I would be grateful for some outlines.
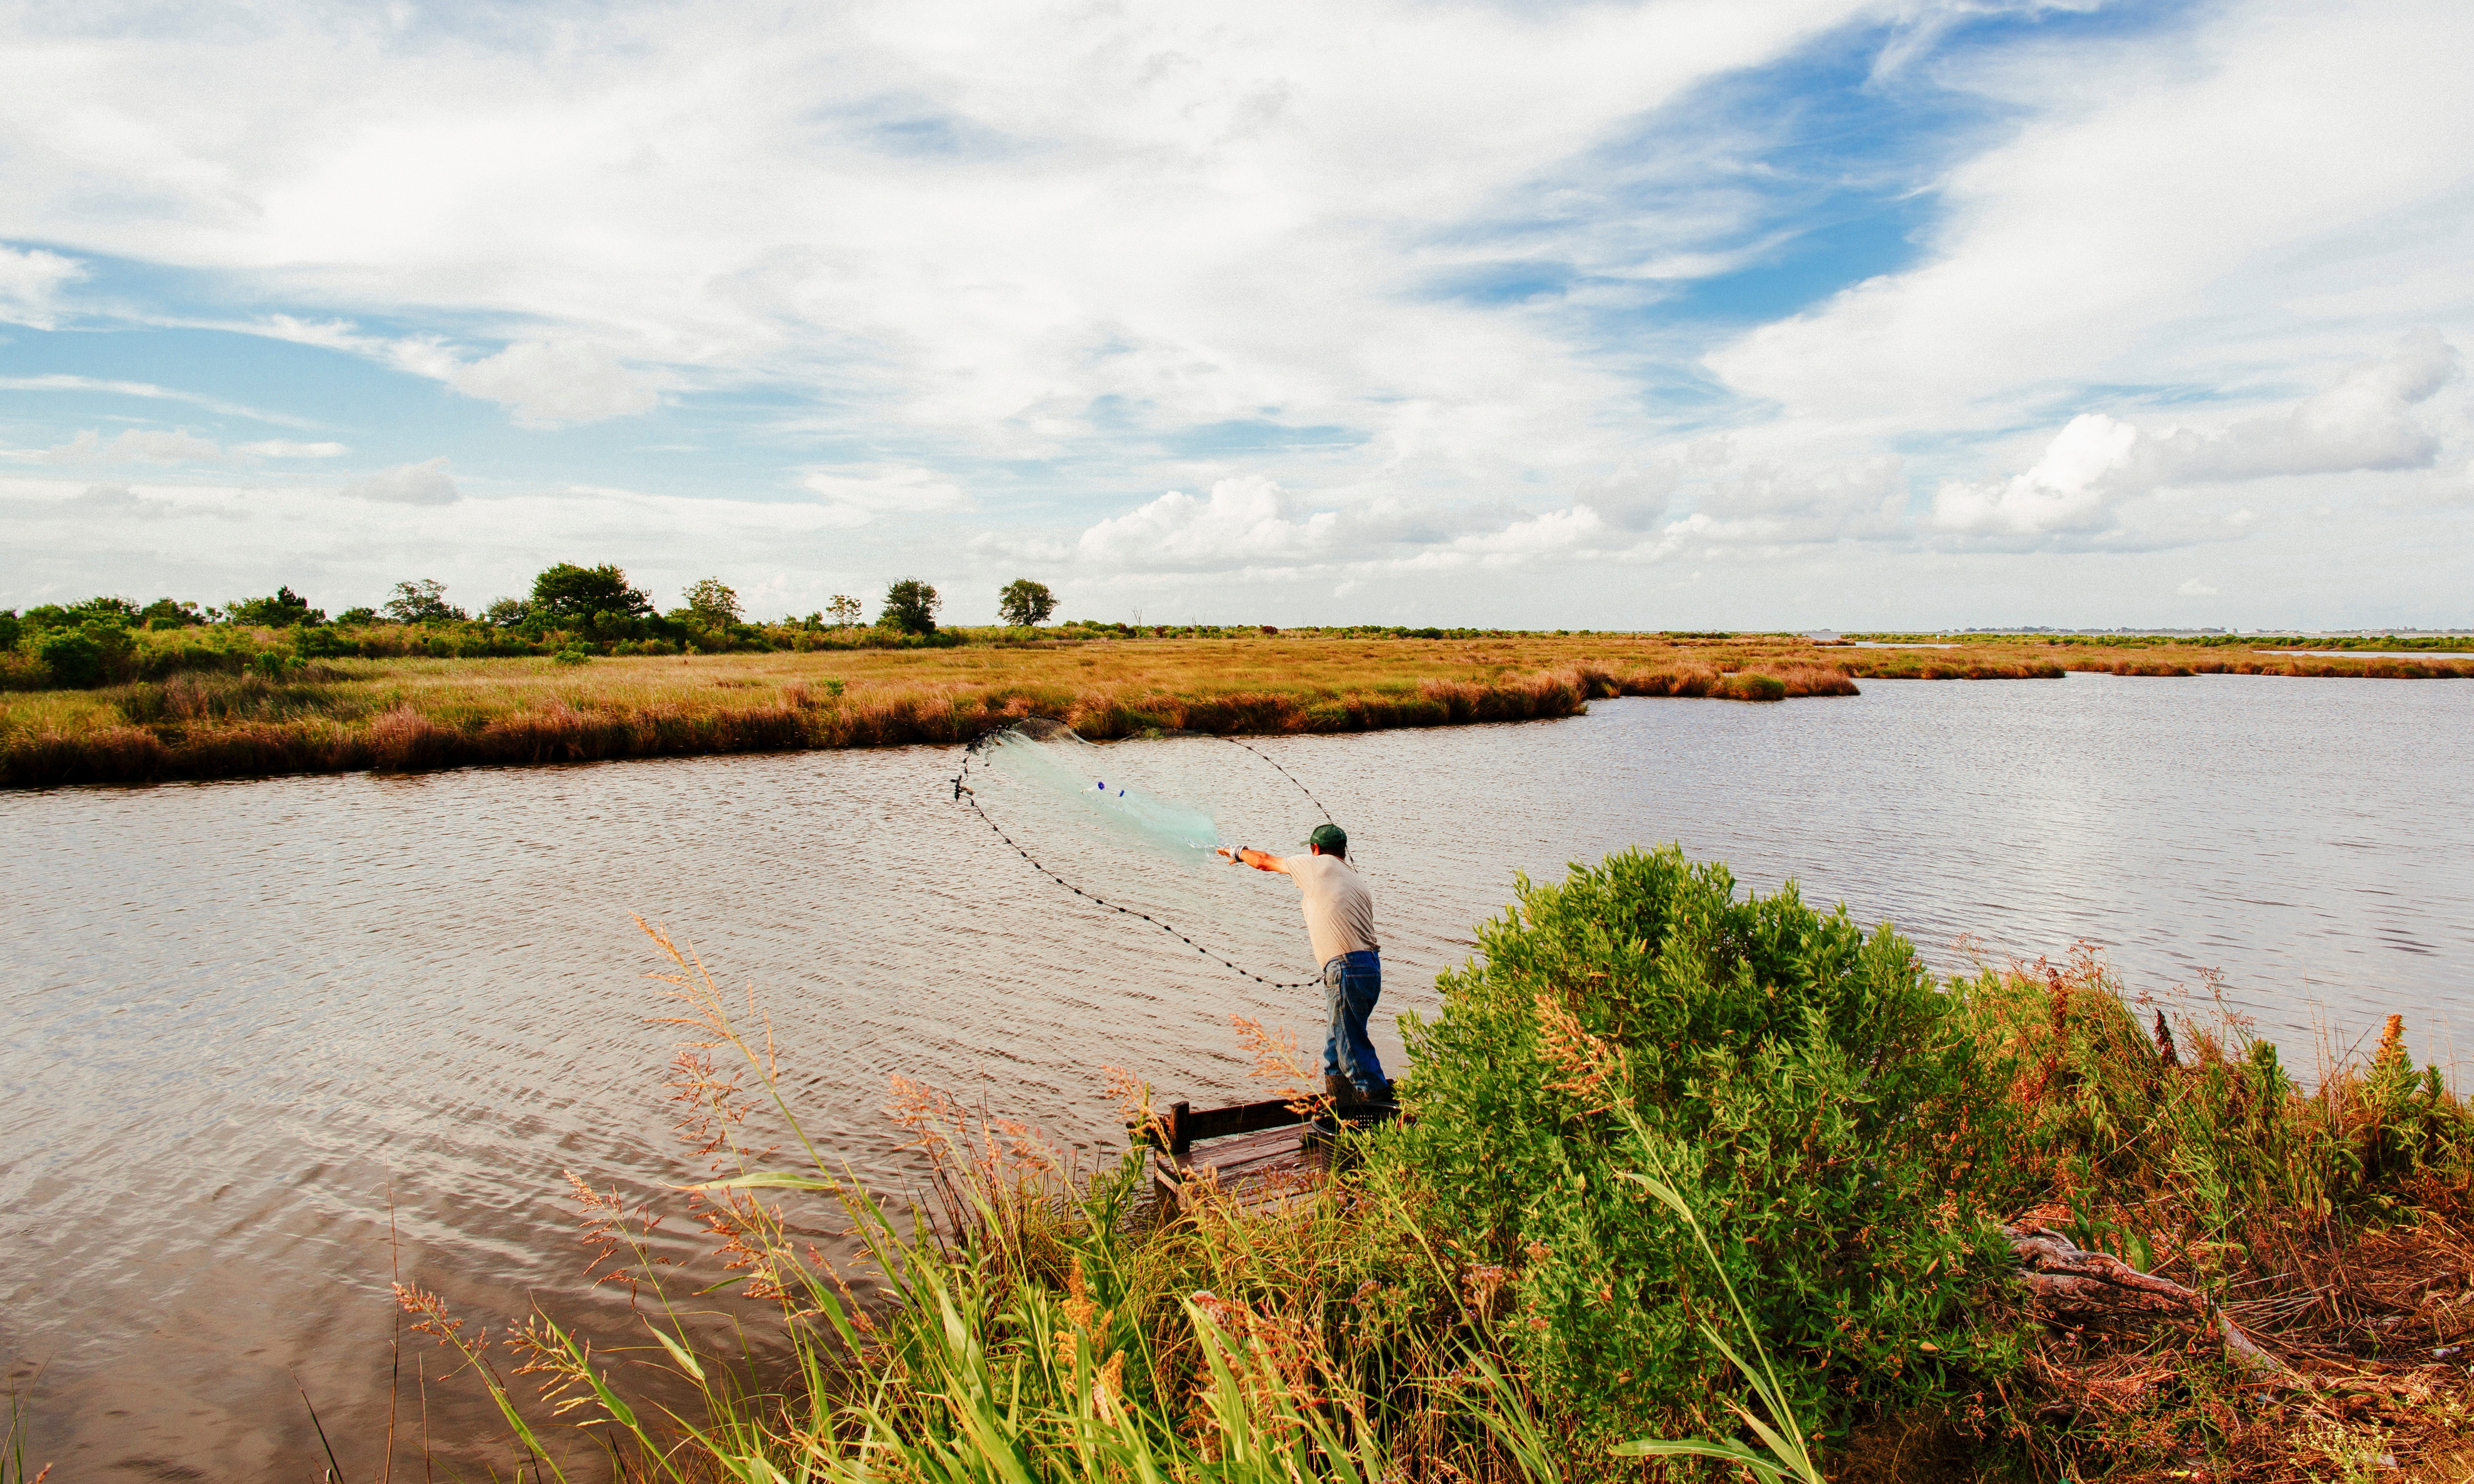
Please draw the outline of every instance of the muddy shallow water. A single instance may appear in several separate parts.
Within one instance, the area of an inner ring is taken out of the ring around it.
[[[624,1298],[588,1283],[562,1169],[638,1197],[696,1173],[673,1138],[663,1081],[674,1034],[650,1024],[653,959],[629,913],[663,920],[769,1010],[806,1122],[879,1189],[904,1190],[917,1170],[879,1108],[897,1071],[1096,1148],[1113,1134],[1102,1067],[1124,1066],[1198,1102],[1247,1088],[1231,1010],[1319,1037],[1316,992],[1271,990],[1054,886],[952,800],[950,749],[897,750],[0,795],[5,938],[15,971],[0,993],[0,1362],[19,1388],[37,1365],[31,1460],[59,1459],[58,1479],[312,1477],[322,1462],[303,1390],[351,1474],[376,1475],[394,1397],[399,1458],[418,1457],[422,1405],[437,1455],[466,1472],[507,1455],[470,1379],[440,1384],[441,1352],[407,1341],[391,1395],[392,1273],[435,1288],[494,1327],[533,1302],[609,1339],[627,1334]],[[2403,1010],[2417,1057],[2448,1063],[2474,1027],[2474,686],[2441,682],[2075,676],[2062,682],[1867,682],[1863,697],[1758,706],[1686,700],[1612,700],[1570,721],[1260,742],[1346,824],[1376,887],[1388,978],[1377,1045],[1397,1067],[1392,1011],[1436,1010],[1431,981],[1507,898],[1515,870],[1544,876],[1623,845],[1676,839],[1764,891],[1789,876],[1867,922],[1890,918],[1945,966],[1977,952],[2058,955],[2082,937],[2100,943],[2136,990],[2197,985],[2206,968],[2301,1068]],[[1277,979],[1309,972],[1292,888],[1266,876],[1207,927],[1212,945]]]

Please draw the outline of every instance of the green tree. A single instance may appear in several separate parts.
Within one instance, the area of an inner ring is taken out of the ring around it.
[[[439,621],[462,621],[469,616],[463,610],[445,601],[445,584],[433,579],[397,582],[390,598],[383,604],[383,611],[391,621],[407,624]]]
[[[683,594],[686,617],[704,627],[726,628],[741,620],[741,607],[734,590],[716,577],[707,577],[694,582]]]
[[[503,597],[491,602],[482,612],[482,621],[496,627],[511,627],[521,623],[531,615],[531,606],[525,599],[514,597]]]
[[[324,611],[310,606],[306,599],[292,591],[288,586],[279,586],[276,594],[266,597],[234,600],[227,605],[227,617],[230,622],[270,627],[285,627],[307,623],[322,623],[327,620]]]
[[[1057,605],[1055,596],[1045,584],[1025,578],[1013,580],[1000,592],[999,615],[1007,624],[1016,626],[1033,626],[1044,621],[1054,614]]]
[[[126,626],[138,622],[141,611],[132,600],[110,596],[98,596],[68,604],[39,604],[29,607],[24,614],[24,621],[30,628],[44,629],[74,626],[85,622],[98,622]]]
[[[935,632],[936,624],[934,616],[941,600],[935,589],[919,578],[905,578],[890,584],[878,623],[908,633],[923,634]]]
[[[637,618],[652,614],[655,605],[649,596],[630,585],[623,571],[613,564],[587,568],[564,562],[544,570],[535,579],[529,612],[554,621],[589,622],[597,613],[623,618]]]
[[[202,624],[206,621],[195,601],[178,601],[166,596],[145,606],[137,615],[149,629],[163,630]]]
[[[856,627],[861,623],[863,614],[863,605],[858,597],[846,595],[836,595],[829,602],[825,611],[834,626],[840,628]]]

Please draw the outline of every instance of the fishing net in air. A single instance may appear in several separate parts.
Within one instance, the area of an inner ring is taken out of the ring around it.
[[[1288,979],[1249,966],[1296,961],[1306,954],[1293,888],[1282,879],[1234,865],[1215,852],[1221,845],[1249,846],[1283,855],[1302,852],[1306,832],[1330,817],[1305,788],[1271,759],[1246,743],[1198,733],[1169,733],[1098,745],[1057,721],[1034,718],[982,735],[965,748],[954,795],[1050,881],[1096,905],[1152,924],[1204,957],[1261,984],[1286,988],[1317,985],[1319,979]]]

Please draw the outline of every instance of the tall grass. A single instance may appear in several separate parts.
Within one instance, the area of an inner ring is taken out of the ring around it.
[[[658,932],[693,1174],[680,1190],[740,1293],[772,1306],[789,1359],[764,1375],[690,1344],[694,1295],[646,1243],[647,1214],[578,1185],[598,1269],[636,1285],[653,1350],[694,1404],[662,1410],[627,1394],[597,1351],[545,1317],[495,1340],[464,1329],[432,1294],[399,1290],[424,1330],[461,1351],[536,1469],[556,1476],[608,1453],[629,1478],[1454,1482],[1569,1484],[1603,1478],[1892,1477],[1925,1457],[1951,1477],[2303,1479],[2381,1458],[2434,1459],[2474,1438],[2450,1344],[2474,1328],[2467,1220],[2474,1121],[2434,1067],[2413,1065],[2396,1022],[2372,1052],[2303,1086],[2239,1019],[2202,1003],[2176,1019],[2124,1000],[2092,954],[1932,982],[1899,938],[1779,895],[1738,899],[1725,872],[1668,851],[1626,854],[1521,894],[1444,988],[1443,1016],[1407,1027],[1406,1125],[1351,1136],[1346,1172],[1268,1209],[1203,1186],[1162,1227],[1144,1209],[1139,1152],[1084,1170],[1035,1133],[896,1079],[889,1106],[934,1172],[917,1205],[890,1211],[838,1169],[789,1103],[767,1025]],[[2211,1309],[2107,1330],[2038,1306],[2009,1283],[2004,1222],[2050,1225],[2207,1294]],[[2214,1343],[2220,1311],[2276,1357],[2282,1390],[2264,1391]],[[864,1257],[837,1268],[799,1238],[835,1209]],[[1150,1120],[1148,1089],[1118,1074],[1129,1124]]]
[[[185,672],[97,691],[0,696],[0,784],[14,786],[607,760],[634,757],[954,742],[1031,713],[1059,717],[1096,740],[1160,728],[1263,734],[1351,731],[1549,718],[1578,714],[1592,696],[1675,694],[1748,700],[1853,693],[1843,673],[1810,664],[1747,669],[1738,661],[1648,664],[1625,650],[1608,664],[1576,652],[1501,645],[1269,640],[1096,643],[1074,648],[958,648],[600,659],[573,668],[546,659],[326,659],[283,671]]]
[[[489,658],[430,652],[433,640],[405,630],[400,655],[305,657],[264,635],[142,635],[138,678],[98,691],[0,692],[0,787],[602,760],[626,757],[949,742],[1027,713],[1055,716],[1103,740],[1158,727],[1260,734],[1335,732],[1561,718],[1614,695],[1759,701],[1856,694],[1857,679],[2055,678],[2072,669],[2163,675],[2223,672],[2429,678],[2474,674],[2474,663],[2248,654],[2222,646],[2125,643],[2118,648],[1992,640],[1929,649],[1863,649],[1776,635],[1679,636],[1470,634],[1428,640],[1371,633],[1120,640],[973,636],[970,642],[937,648],[827,647],[763,653],[600,657],[570,666],[545,656]]]

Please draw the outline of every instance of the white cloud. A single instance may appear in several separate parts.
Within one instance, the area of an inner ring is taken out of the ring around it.
[[[2435,328],[2410,332],[2389,357],[2357,365],[2333,386],[2283,413],[2245,420],[2216,435],[2176,429],[2148,440],[2142,450],[2145,479],[2157,484],[2244,479],[2279,475],[2429,468],[2438,452],[2439,440],[2414,418],[2412,408],[2429,400],[2456,376],[2460,356]]]
[[[367,356],[407,373],[441,381],[461,394],[505,405],[520,426],[549,428],[641,414],[659,405],[658,377],[630,369],[604,344],[581,338],[519,339],[489,355],[472,359],[441,336],[424,335],[391,338],[367,334],[346,320],[309,320],[287,314],[274,314],[234,328],[287,341]]]
[[[1173,490],[1125,515],[1103,520],[1081,532],[1077,551],[1083,560],[1105,567],[1155,570],[1164,567],[1230,567],[1266,563],[1290,564],[1313,559],[1330,550],[1340,523],[1339,514],[1327,510],[1291,519],[1283,493],[1275,482],[1256,476],[1218,480],[1204,499]]]
[[[305,458],[320,459],[343,456],[351,452],[349,446],[335,442],[300,442],[281,440],[266,440],[234,446],[230,452],[241,456],[278,458]]]
[[[2438,0],[2340,11],[2299,0],[2251,0],[2200,12],[2198,25],[2165,43],[2142,34],[2102,48],[2040,46],[1943,75],[2021,117],[2017,132],[1952,171],[1922,265],[1849,288],[1816,308],[1757,328],[1710,357],[1710,368],[1740,394],[1773,402],[1807,428],[1879,436],[1920,428],[1986,429],[2019,426],[2069,387],[2104,384],[2236,393],[2297,375],[2323,381],[2329,361],[2357,354],[2369,326],[2464,325],[2462,265],[2474,250],[2474,163],[2457,146],[2470,120],[2457,58],[2474,39],[2474,12]]]
[[[2229,0],[2120,31],[2055,24],[1925,63],[1908,57],[1972,6],[1831,0],[1457,8],[1375,0],[1342,18],[1296,0],[1228,12],[1111,7],[999,11],[945,0],[765,16],[691,0],[620,13],[581,39],[553,15],[406,46],[378,11],[295,10],[244,29],[175,25],[76,42],[77,67],[21,69],[0,92],[12,238],[90,255],[103,288],[120,258],[209,276],[262,333],[366,356],[552,426],[688,407],[733,469],[770,459],[819,498],[764,518],[958,559],[1076,562],[1104,580],[1304,581],[1388,602],[1385,575],[1523,563],[1571,573],[1565,583],[1435,583],[1438,604],[1586,603],[1685,551],[1747,596],[1812,590],[1922,603],[1975,590],[2005,601],[2043,568],[2003,568],[2009,554],[2217,542],[2306,569],[2322,550],[2277,545],[2316,502],[2350,535],[2378,501],[2463,482],[2415,470],[2464,467],[2474,418],[2430,353],[2347,374],[2350,359],[2424,325],[2440,352],[2473,332],[2474,163],[2458,146],[2474,112],[2461,79],[2474,11],[2431,0],[2347,11],[2295,0]],[[1925,184],[1921,261],[1738,337],[1709,357],[1715,389],[1666,373],[1710,330],[1661,319],[1658,296],[1773,247],[1707,168],[1749,137],[1698,105],[1820,37],[1831,48],[1887,16],[1911,29],[1878,88],[1950,86],[2000,120]],[[574,489],[564,511],[667,512],[688,544],[702,506]],[[59,55],[49,13],[0,15],[9,55]],[[559,476],[642,484],[673,464],[609,457]],[[2435,538],[2430,593],[2467,592],[2465,545]],[[1489,275],[1533,263],[1565,290],[1491,299]],[[886,517],[977,510],[1002,528],[964,544],[951,525]],[[2185,573],[2146,566],[2109,591],[2162,600]],[[734,448],[701,415],[715,406],[767,422]],[[2228,592],[2305,591],[2218,564]],[[815,450],[859,448],[881,462],[814,469]],[[1195,491],[1118,508],[1092,490]],[[1908,480],[1940,494],[1927,517],[1906,515]],[[479,478],[487,452],[455,447],[455,469]],[[350,514],[377,530],[402,513],[370,504]],[[234,442],[227,457],[310,457]],[[2376,563],[2346,580],[2389,592]]]
[[[462,394],[508,406],[519,424],[548,428],[643,413],[658,404],[658,393],[620,363],[608,349],[586,341],[520,341],[482,360],[447,366],[440,378]]]
[[[2215,433],[2175,427],[2152,435],[2100,412],[2081,413],[2055,436],[2034,467],[2009,479],[1986,483],[1946,480],[1933,498],[1932,524],[1952,532],[2030,537],[2099,531],[2111,523],[2120,502],[2167,486],[2220,483],[2286,476],[2429,468],[2438,454],[2440,441],[2415,419],[2413,410],[2456,376],[2458,353],[2433,328],[2407,334],[2389,356],[2352,367],[2333,386],[2280,412],[2245,419]],[[2254,513],[2244,509],[2228,517],[2236,527],[2249,523]]]
[[[12,323],[43,329],[56,328],[61,310],[59,302],[61,290],[85,275],[85,267],[74,259],[44,250],[17,251],[0,244],[0,323]]]
[[[462,499],[460,491],[446,468],[448,460],[443,456],[418,463],[395,467],[343,486],[337,493],[345,497],[383,503],[428,506],[453,504]]]
[[[308,443],[267,439],[226,449],[214,441],[183,430],[127,428],[108,440],[96,429],[82,429],[67,442],[45,450],[17,451],[9,455],[49,465],[138,462],[160,463],[218,463],[265,458],[323,458],[340,456],[351,451],[346,445],[330,442]]]
[[[2128,459],[2139,439],[2138,429],[2099,412],[2077,415],[2050,443],[2038,462],[2023,474],[1987,485],[1946,480],[1934,497],[1933,521],[1942,528],[1954,531],[2030,535],[2095,529],[2104,523],[2107,501],[2114,493],[2105,482]]]
[[[122,483],[89,485],[72,503],[82,511],[106,519],[115,518],[154,521],[163,520],[177,513],[177,507],[167,501],[139,497],[130,485]]]
[[[0,390],[101,393],[109,395],[185,401],[223,414],[279,426],[305,426],[303,420],[284,414],[234,403],[206,395],[132,380],[91,377],[57,373],[35,376],[0,377]]]
[[[800,483],[822,499],[840,523],[859,526],[885,516],[900,517],[950,513],[971,509],[971,503],[961,487],[925,468],[882,464],[818,467],[806,472]]]
[[[95,429],[81,430],[68,442],[33,454],[38,462],[63,464],[116,463],[135,461],[155,463],[215,462],[225,458],[224,450],[213,441],[180,430],[128,428],[107,440]]]
[[[2194,597],[2213,597],[2219,596],[2219,589],[2194,577],[2183,582],[2176,591],[2180,596]]]

